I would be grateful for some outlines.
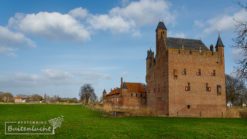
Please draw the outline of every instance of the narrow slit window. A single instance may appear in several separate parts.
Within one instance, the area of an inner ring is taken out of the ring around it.
[[[201,76],[201,69],[198,69],[197,73],[196,74],[197,76]]]
[[[206,90],[207,92],[211,92],[211,86],[210,88],[207,82],[206,85]]]
[[[174,79],[177,79],[178,77],[176,68],[175,70],[174,68],[173,73]]]
[[[221,95],[222,90],[221,85],[217,85],[217,95]]]
[[[183,75],[186,75],[187,73],[186,68],[184,68],[182,72]]]
[[[212,76],[216,76],[216,70],[213,70],[212,75]]]
[[[190,83],[189,81],[186,87],[185,85],[185,91],[190,91],[191,89]]]

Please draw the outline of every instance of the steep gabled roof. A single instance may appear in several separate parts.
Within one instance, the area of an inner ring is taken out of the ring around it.
[[[105,95],[108,96],[119,95],[121,93],[121,89],[128,89],[128,91],[126,92],[133,93],[144,93],[146,92],[145,85],[141,83],[125,82],[123,82],[123,88],[115,88],[110,92],[107,94]]]
[[[224,47],[222,40],[219,34],[218,39],[216,45],[216,47]]]
[[[167,40],[167,44],[168,48],[184,49],[191,50],[201,50],[199,49],[206,51],[208,51],[209,50],[201,40],[191,39],[178,38],[168,37]]]
[[[128,82],[124,82],[124,83],[126,86],[128,90],[128,92],[141,93],[145,93],[145,85],[141,83],[136,83]]]
[[[167,30],[166,26],[165,26],[164,22],[160,21],[157,26],[156,31],[159,29],[162,29]]]

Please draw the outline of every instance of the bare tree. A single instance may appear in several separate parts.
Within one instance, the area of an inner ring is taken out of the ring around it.
[[[239,79],[233,77],[229,75],[226,75],[226,96],[227,102],[230,102],[234,104],[235,105],[242,105],[243,102],[247,102],[246,98],[247,96],[247,90],[245,85],[243,81]]]
[[[29,97],[30,101],[36,102],[35,101],[39,102],[43,100],[43,97],[37,94],[35,94]]]
[[[8,92],[2,92],[0,95],[0,102],[8,102],[6,103],[10,102],[14,102],[14,98],[12,94]]]
[[[236,29],[236,33],[237,35],[235,39],[234,38],[235,43],[234,47],[240,49],[243,55],[240,59],[238,65],[239,63],[238,72],[238,76],[241,78],[246,80],[247,78],[247,19],[245,19],[241,21],[235,21],[237,22]],[[247,11],[247,2],[243,3],[240,2],[239,4],[243,9]]]
[[[80,100],[86,104],[90,103],[88,102],[93,102],[97,100],[97,97],[92,86],[89,84],[85,84],[81,87],[79,95],[80,96]]]

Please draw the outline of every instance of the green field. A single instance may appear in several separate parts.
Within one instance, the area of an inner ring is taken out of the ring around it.
[[[31,104],[29,105],[22,104],[18,105],[0,105],[0,138],[69,138],[77,139],[82,138],[120,138],[145,138],[149,139],[154,138],[221,138],[247,138],[247,119],[215,119],[209,118],[205,119],[195,118],[176,118],[154,117],[130,117],[114,118],[107,116],[101,112],[91,110],[79,105],[61,105]],[[30,120],[48,120],[62,115],[65,117],[61,127],[56,130],[56,135],[28,135],[16,136],[10,135],[6,136],[4,133],[4,122],[7,121]]]

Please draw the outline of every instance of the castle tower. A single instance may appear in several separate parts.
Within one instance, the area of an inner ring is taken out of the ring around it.
[[[123,80],[123,77],[121,77],[121,82],[120,87],[122,94],[126,93],[127,88],[126,84]]]
[[[167,29],[164,23],[165,22],[162,22],[160,21],[157,26],[156,31],[156,57],[159,56],[159,55],[165,47],[167,36]]]
[[[154,53],[151,49],[147,51],[146,65],[146,73],[148,73],[154,64]]]
[[[215,48],[217,53],[218,53],[220,61],[220,63],[224,63],[224,45],[220,36],[219,34],[218,37],[217,42]]]
[[[127,86],[125,82],[122,83],[121,91],[122,95],[124,95],[128,94],[128,90]]]
[[[102,93],[102,97],[103,103],[105,98],[105,97],[107,93],[105,89],[104,89]]]
[[[148,49],[146,62],[147,74],[146,72],[147,93],[147,105],[149,110],[155,115],[182,116],[209,117],[223,117],[226,109],[225,105],[226,101],[225,92],[224,51],[224,46],[219,34],[216,45],[211,45],[209,50],[207,47],[201,40],[188,38],[167,37],[167,29],[163,22],[159,22],[156,31],[156,54],[154,57],[152,51]]]

